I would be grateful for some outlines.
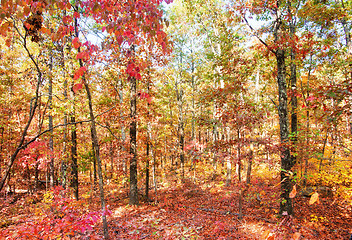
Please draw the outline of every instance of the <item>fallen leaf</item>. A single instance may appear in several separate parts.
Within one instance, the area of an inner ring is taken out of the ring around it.
[[[311,205],[315,203],[316,201],[319,205],[320,202],[319,201],[319,195],[316,191],[311,197],[309,203]]]
[[[297,194],[296,185],[294,185],[292,190],[289,195],[289,198],[294,198],[296,195]]]

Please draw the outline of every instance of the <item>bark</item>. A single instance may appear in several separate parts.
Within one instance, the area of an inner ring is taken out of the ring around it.
[[[293,207],[292,200],[289,196],[293,186],[291,176],[291,170],[294,164],[292,161],[290,151],[288,146],[289,142],[288,136],[289,136],[288,116],[287,97],[286,70],[285,55],[285,51],[281,45],[274,52],[276,57],[277,67],[277,73],[278,95],[279,101],[278,110],[280,130],[281,156],[281,190],[280,213],[282,215],[293,215]],[[275,43],[279,43],[283,37],[285,31],[282,23],[281,8],[281,1],[277,0],[276,19],[274,31],[274,38]]]
[[[178,84],[179,84],[177,80],[176,81],[176,94],[178,106],[178,125],[179,145],[179,154],[181,166],[181,176],[182,182],[184,179],[184,164],[185,160],[184,151],[184,126],[183,107],[183,89],[181,85],[179,88]]]
[[[251,172],[252,168],[253,156],[253,152],[254,151],[250,150],[248,158],[248,164],[247,171],[246,184],[249,185],[251,181]]]
[[[95,150],[94,145],[93,139],[92,141],[92,158],[93,162],[92,160],[93,168],[93,189],[96,190],[97,184],[98,180],[97,182],[97,162]],[[92,131],[92,127],[91,130],[91,136],[93,135]]]
[[[292,161],[288,144],[288,132],[289,134],[288,126],[287,93],[287,89],[285,75],[286,75],[285,64],[285,53],[283,49],[278,49],[276,53],[277,67],[277,79],[279,94],[279,104],[278,108],[280,129],[281,149],[281,193],[280,210],[280,214],[284,214],[293,215],[293,210],[292,199],[288,196],[292,189],[292,180],[290,177],[290,173],[292,168],[294,164]]]
[[[296,62],[295,64],[296,59],[296,55],[295,51],[293,47],[291,47],[290,58],[291,58],[290,69],[291,73],[290,77],[291,87],[291,133],[292,137],[291,142],[291,149],[292,147],[291,158],[292,164],[295,164],[297,156],[296,157],[297,149],[296,150],[297,138],[298,123],[297,114],[297,75]],[[295,17],[291,16],[290,25],[289,27],[290,31],[290,35],[292,39],[294,39],[296,28]],[[289,11],[291,15],[291,3],[291,2],[289,2]]]
[[[63,147],[63,156],[61,164],[61,184],[64,189],[66,187],[67,179],[67,164],[68,156],[67,152],[68,134],[68,126],[67,128],[68,118],[67,114],[65,111],[64,118],[64,126]],[[62,56],[62,60],[61,64],[62,70],[64,74],[64,90],[63,94],[64,96],[64,100],[67,101],[68,97],[67,86],[68,88],[68,83],[67,79],[65,75],[65,61],[64,56],[65,58],[64,51],[64,46],[63,44],[61,51]]]
[[[124,153],[126,152],[125,145],[124,145],[126,140],[125,127],[123,122],[121,125],[121,138],[122,144],[121,149],[122,147],[122,152]],[[122,107],[123,101],[123,88],[122,81],[123,80],[119,79],[119,102]],[[126,160],[127,159],[123,158],[123,173],[125,177],[126,180],[127,178],[127,167]],[[121,119],[123,119],[122,115],[123,116],[124,114],[122,109],[120,113]],[[128,181],[124,181],[124,185],[126,182]]]
[[[94,148],[94,151],[97,162],[99,181],[100,198],[102,211],[103,212],[102,216],[103,226],[104,237],[105,239],[109,239],[108,229],[106,215],[106,210],[107,212],[104,194],[104,187],[102,171],[102,166],[100,156],[99,141],[96,129],[96,125],[95,118],[93,110],[92,98],[90,90],[89,85],[85,76],[83,74],[82,78],[85,88],[87,96],[89,108],[89,112],[91,123],[91,135]],[[76,18],[75,21],[75,33],[76,37],[79,37],[78,27],[78,23]],[[83,67],[83,62],[80,58],[79,63],[80,67]],[[80,52],[80,48],[78,48],[78,52]]]
[[[154,185],[155,195],[155,201],[156,203],[158,198],[157,187],[156,171],[156,157],[153,153],[153,151],[150,153],[152,153],[153,161],[152,176]]]
[[[150,121],[148,121],[147,126],[147,136],[146,153],[147,157],[146,158],[146,170],[145,189],[145,197],[148,202],[149,200],[149,188],[150,168],[149,158],[150,152],[151,130]],[[147,108],[148,106],[147,119],[150,119],[150,115],[149,111],[150,105],[148,101]],[[150,93],[150,83],[148,79],[147,92],[149,95]]]
[[[238,142],[238,150],[237,148],[238,152],[237,151],[238,155],[238,159],[236,169],[237,167],[237,171],[239,183],[242,181],[241,171],[242,167],[241,160],[241,144],[240,140],[241,138],[240,133],[240,129],[237,130]]]
[[[137,174],[137,148],[136,144],[137,144],[136,140],[137,132],[137,124],[136,119],[137,111],[136,106],[137,108],[137,82],[135,77],[130,77],[130,83],[131,97],[130,104],[131,102],[130,109],[130,115],[131,119],[130,128],[130,153],[132,157],[130,161],[130,187],[129,204],[134,205],[138,205],[139,203],[138,195]]]
[[[54,150],[53,133],[53,125],[52,106],[52,81],[52,76],[49,76],[49,84],[48,93],[49,97],[48,102],[49,114],[48,119],[49,121],[48,126],[50,130],[49,144],[50,154],[50,187],[52,188],[54,185],[55,178],[54,175],[54,158],[53,154]],[[50,54],[50,74],[52,75],[53,62],[52,51]]]
[[[72,176],[71,187],[73,187],[74,191],[74,195],[76,200],[80,199],[79,198],[79,190],[78,173],[77,154],[77,135],[76,130],[77,126],[76,124],[72,124],[71,133],[71,161],[72,159],[71,166]],[[75,123],[75,113],[74,110],[71,116],[71,123]]]
[[[309,108],[307,108],[306,113],[306,145],[308,149],[309,147],[309,143],[310,121],[310,115]],[[309,150],[305,157],[304,173],[303,178],[303,186],[306,186],[307,180],[308,165],[309,159],[309,152],[310,152]],[[307,86],[306,99],[309,98],[309,85],[311,73],[311,69],[310,67],[308,71],[307,82]],[[307,101],[306,100],[306,105],[308,105]]]

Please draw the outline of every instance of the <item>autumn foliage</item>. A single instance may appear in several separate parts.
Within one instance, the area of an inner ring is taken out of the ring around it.
[[[351,153],[352,149],[352,76],[351,3],[347,1],[320,1],[250,0],[246,1],[184,0],[86,0],[82,1],[54,0],[1,1],[0,22],[0,239],[302,239],[348,239],[351,233],[352,175]]]

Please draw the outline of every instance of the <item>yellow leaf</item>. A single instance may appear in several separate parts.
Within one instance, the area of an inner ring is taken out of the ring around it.
[[[311,205],[315,203],[316,201],[319,205],[319,195],[316,191],[311,197],[309,203]]]
[[[289,198],[294,198],[296,195],[297,194],[296,185],[294,185],[292,190],[289,195]]]

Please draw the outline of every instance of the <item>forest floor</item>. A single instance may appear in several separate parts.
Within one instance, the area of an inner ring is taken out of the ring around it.
[[[150,201],[143,201],[142,196],[140,206],[128,206],[127,188],[112,182],[106,186],[106,197],[111,213],[108,217],[109,236],[113,239],[271,239],[348,239],[352,229],[352,208],[345,202],[333,197],[320,198],[320,203],[309,204],[309,198],[298,195],[294,198],[295,217],[277,218],[278,200],[279,182],[263,184],[256,182],[244,190],[242,211],[243,215],[242,219],[239,218],[239,188],[235,183],[228,187],[220,180],[216,181],[195,181],[191,179],[182,181],[174,179],[160,185],[156,196],[154,191],[150,189]],[[42,199],[42,194],[36,194],[32,201],[28,201],[27,193],[20,193],[16,195],[0,197],[0,239],[21,239],[21,237],[12,237],[19,227],[37,217],[34,213],[35,207]],[[84,234],[78,234],[72,239],[102,239],[101,224],[98,223],[95,227]],[[99,210],[98,192],[93,197],[88,197],[84,199],[90,210]],[[87,184],[86,189],[80,192],[90,192]]]

